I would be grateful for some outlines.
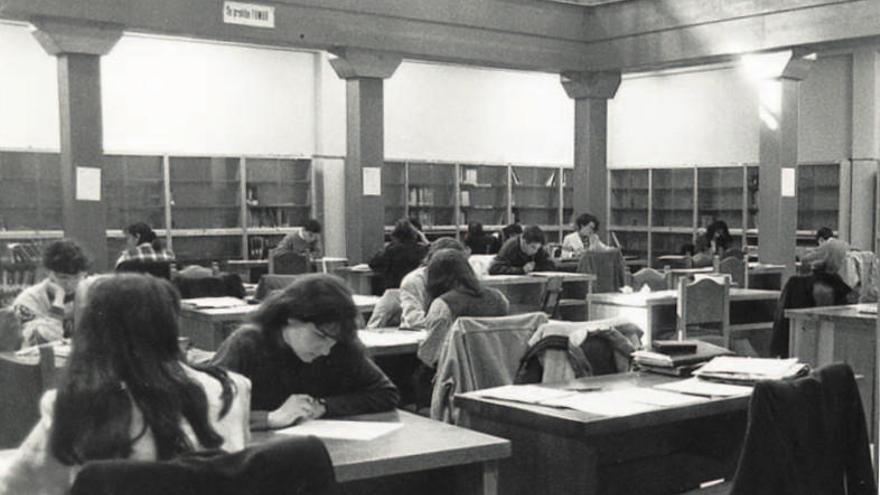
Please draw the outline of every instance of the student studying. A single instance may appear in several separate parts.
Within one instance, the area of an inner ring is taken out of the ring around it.
[[[71,352],[57,388],[46,392],[40,402],[41,419],[19,448],[5,473],[0,474],[0,495],[40,494],[45,495],[66,494],[80,466],[90,460],[113,459],[164,460],[192,451],[208,449],[242,450],[248,442],[248,405],[251,383],[243,376],[213,367],[199,367],[183,363],[178,341],[179,296],[169,282],[153,277],[134,274],[124,274],[100,279],[91,286],[88,304],[78,322]]]
[[[490,275],[509,274],[527,274],[533,271],[553,271],[555,266],[542,246],[546,243],[543,231],[536,225],[530,225],[525,228],[522,233],[507,240],[492,261],[488,271]]]
[[[390,410],[397,405],[399,398],[397,388],[367,356],[357,338],[355,320],[359,314],[349,290],[338,277],[322,274],[310,274],[298,279],[285,289],[271,295],[253,315],[252,324],[241,327],[223,343],[212,362],[216,365],[241,373],[251,379],[253,386],[251,406],[251,425],[253,429],[281,428],[309,418],[344,416]]]

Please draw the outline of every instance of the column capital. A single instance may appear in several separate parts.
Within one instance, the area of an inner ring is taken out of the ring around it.
[[[48,17],[35,17],[30,20],[35,28],[33,35],[47,53],[54,56],[69,53],[97,55],[107,55],[121,37],[123,26],[116,24],[100,22],[89,22],[64,18]]]
[[[816,58],[815,53],[808,53],[801,50],[785,50],[777,52],[748,55],[743,58],[743,64],[750,78],[757,80],[778,80],[783,79],[787,80],[800,81],[806,78]]]
[[[561,82],[568,96],[573,99],[610,99],[614,97],[621,83],[621,71],[571,71],[569,72],[564,72],[560,74]]]
[[[330,51],[338,58],[330,59],[330,64],[341,79],[369,78],[384,79],[391,77],[402,61],[401,57],[388,52],[370,50],[347,47],[341,47]]]

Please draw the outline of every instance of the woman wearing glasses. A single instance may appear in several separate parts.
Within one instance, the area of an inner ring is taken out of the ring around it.
[[[365,354],[356,332],[357,310],[349,290],[341,279],[331,275],[314,274],[304,276],[265,301],[252,318],[252,323],[239,329],[226,340],[216,354],[213,363],[245,375],[252,380],[251,425],[253,429],[281,428],[308,418],[343,416],[389,410],[397,405],[399,397],[396,387]]]

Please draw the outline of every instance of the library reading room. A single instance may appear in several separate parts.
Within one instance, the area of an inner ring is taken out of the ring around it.
[[[880,322],[880,0],[0,0],[0,495],[537,495],[878,495],[880,417]]]

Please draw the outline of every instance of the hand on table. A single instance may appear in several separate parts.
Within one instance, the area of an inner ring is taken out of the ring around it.
[[[286,427],[306,419],[312,419],[320,417],[326,412],[325,407],[315,399],[308,395],[302,394],[294,394],[289,397],[280,407],[273,411],[269,412],[267,420],[269,427],[274,429]]]

